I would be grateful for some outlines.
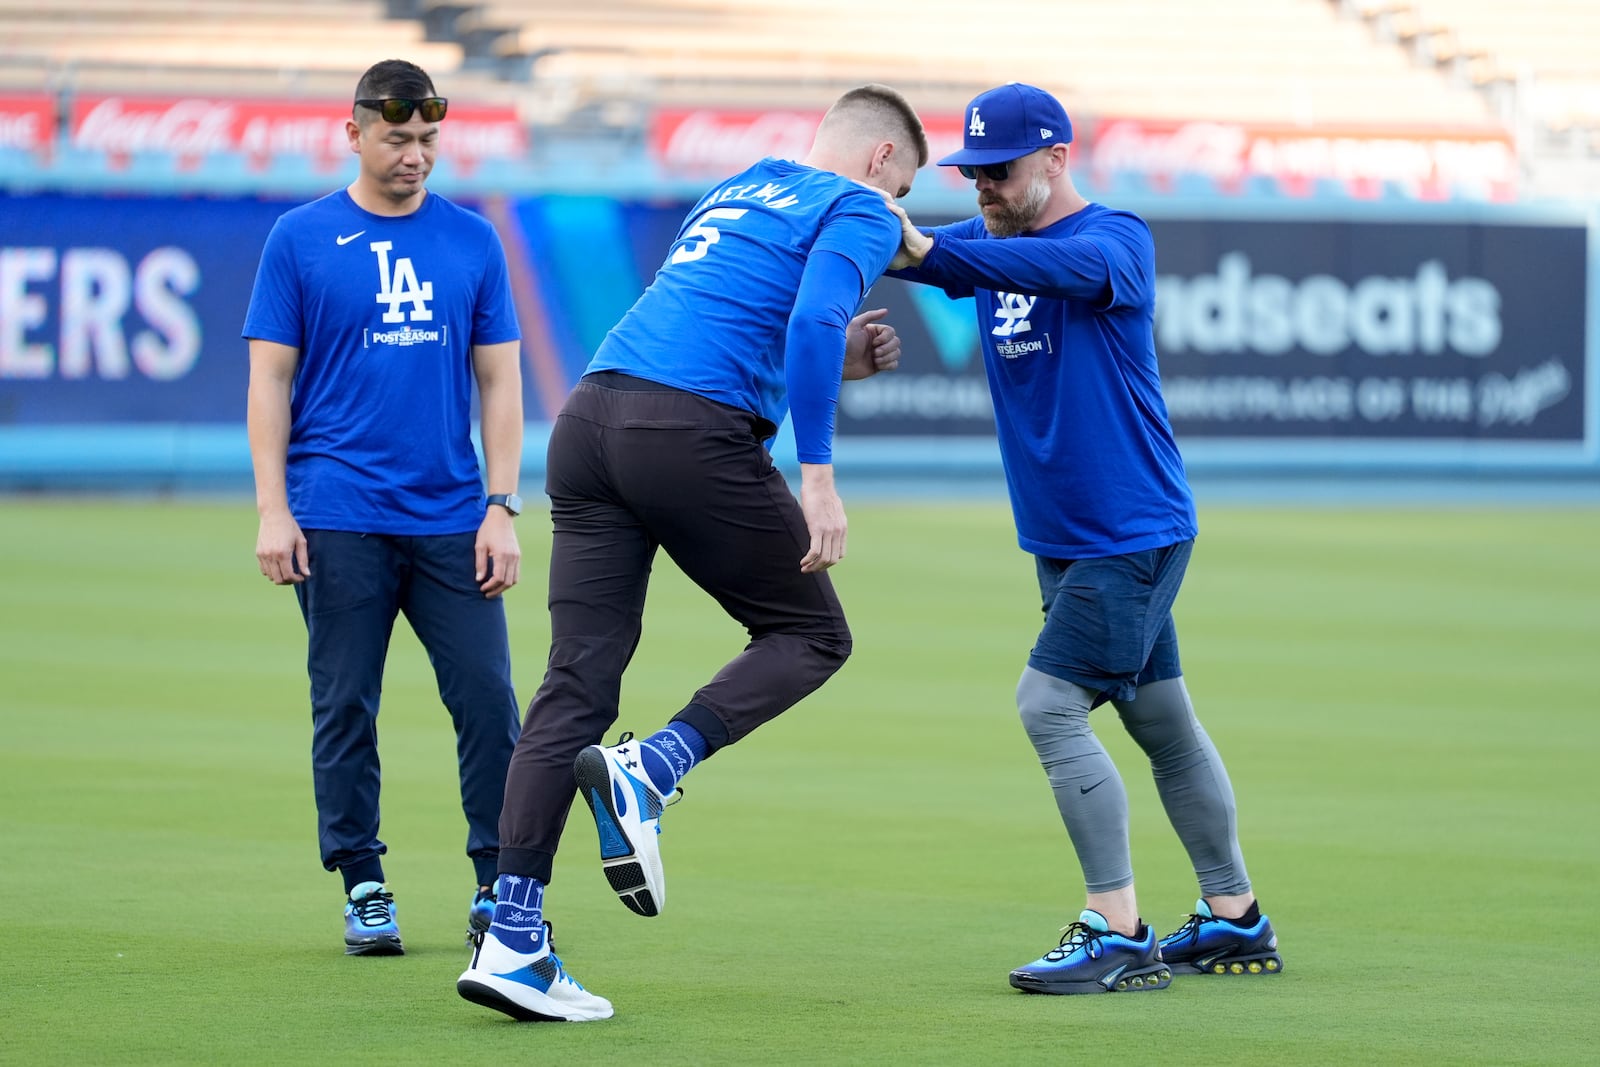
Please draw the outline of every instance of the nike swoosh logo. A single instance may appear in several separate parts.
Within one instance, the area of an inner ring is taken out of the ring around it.
[[[1080,787],[1080,794],[1087,794],[1109,779],[1103,779],[1087,787]]]
[[[342,246],[347,244],[364,234],[366,230],[362,230],[348,236],[336,236],[336,244]]]

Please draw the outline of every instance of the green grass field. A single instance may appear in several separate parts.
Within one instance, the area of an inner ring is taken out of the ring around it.
[[[1187,979],[1151,996],[1025,997],[1007,987],[1008,970],[1039,955],[1081,908],[1082,880],[1011,700],[1037,621],[1032,573],[1002,505],[853,504],[850,558],[835,574],[856,631],[856,657],[816,696],[695,772],[663,827],[671,906],[655,921],[627,913],[599,875],[592,824],[579,804],[547,903],[571,972],[617,1005],[616,1019],[589,1025],[518,1025],[456,997],[470,884],[450,732],[422,652],[402,623],[390,661],[382,723],[388,868],[409,952],[403,959],[343,957],[339,882],[316,864],[302,629],[291,595],[256,575],[250,505],[0,501],[0,1061],[19,1064],[746,1063],[1444,1064],[1594,1063],[1600,1035],[1594,1004],[1600,833],[1600,682],[1600,510],[1209,510],[1178,613],[1190,690],[1236,784],[1244,846],[1256,888],[1282,939],[1287,972],[1262,979]],[[651,730],[741,644],[741,633],[662,561],[618,728]],[[1164,933],[1192,907],[1197,890],[1137,752],[1105,710],[1094,718],[1129,782],[1141,908]],[[519,693],[532,694],[545,657],[542,566],[548,518],[534,512],[521,525],[529,577],[510,600]]]

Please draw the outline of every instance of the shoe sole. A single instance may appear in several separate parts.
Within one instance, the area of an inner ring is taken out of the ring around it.
[[[1173,975],[1171,970],[1165,963],[1160,966],[1125,972],[1109,987],[1101,981],[1054,981],[1022,971],[1013,971],[1010,976],[1010,984],[1024,993],[1059,995],[1135,992],[1163,989],[1170,985]]]
[[[346,941],[345,954],[352,956],[400,956],[405,954],[402,943],[398,937],[386,937],[355,943]]]
[[[555,1001],[531,989],[490,975],[476,975],[469,971],[458,978],[457,991],[460,996],[470,1002],[501,1012],[520,1022],[576,1022],[605,1020],[612,1016],[611,1010],[586,1012],[570,1012],[566,1014],[553,1014]],[[550,1011],[539,1011],[522,1004],[513,995],[535,997],[550,1004]]]
[[[645,829],[631,804],[627,816],[619,814],[615,800],[615,785],[607,755],[597,746],[591,746],[580,753],[573,766],[579,792],[592,812],[599,835],[602,865],[608,882],[623,904],[636,914],[646,917],[658,916],[664,903],[664,881],[654,828]]]
[[[1186,961],[1171,964],[1175,975],[1254,976],[1282,973],[1283,967],[1282,957],[1275,953],[1265,953],[1213,959],[1206,962]]]

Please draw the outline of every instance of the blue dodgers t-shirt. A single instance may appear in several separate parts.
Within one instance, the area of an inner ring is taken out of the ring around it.
[[[341,190],[283,214],[266,240],[242,335],[299,348],[292,400],[287,472],[288,504],[301,527],[397,535],[453,534],[475,530],[484,518],[483,484],[471,438],[472,347],[520,339],[503,249],[488,221],[432,192],[410,216],[371,215]]]
[[[899,246],[899,224],[879,192],[835,173],[768,157],[713,189],[689,212],[652,284],[605,338],[587,369],[616,371],[679,388],[762,416],[775,426],[782,423],[789,406],[785,344],[788,324],[808,257],[829,251],[847,259],[859,272],[859,288],[844,302],[853,309],[884,270]],[[795,437],[801,455],[826,455],[831,444],[831,415],[840,385],[836,366],[803,368],[800,381],[827,394],[819,404],[796,405]],[[791,353],[788,359],[810,359],[814,353]]]
[[[975,296],[985,362],[995,409],[998,439],[1021,547],[1037,555],[1066,559],[1106,557],[1161,547],[1196,536],[1195,508],[1163,398],[1153,338],[1155,287],[1154,245],[1147,225],[1137,215],[1092,204],[1048,227],[1006,239],[990,236],[979,216],[934,230],[935,244],[919,269],[894,274],[941,286],[953,297]]]

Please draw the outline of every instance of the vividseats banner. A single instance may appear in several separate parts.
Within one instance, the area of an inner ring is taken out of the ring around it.
[[[1588,230],[1582,225],[1439,222],[1177,220],[1151,219],[1157,262],[1156,342],[1168,411],[1180,440],[1353,440],[1582,443],[1589,425]],[[848,386],[840,400],[840,431],[852,434],[992,433],[979,341],[980,328],[1015,340],[1027,337],[1032,326],[1009,305],[994,323],[978,324],[971,300],[951,301],[936,289],[882,280],[868,299],[890,306],[908,352],[899,373]],[[1074,358],[1045,344],[1036,351],[1014,344],[1015,358]]]
[[[1353,441],[1592,448],[1589,235],[1585,224],[1500,220],[1169,218],[1150,213],[1157,252],[1156,338],[1169,413],[1181,442],[1261,443]],[[248,364],[240,330],[262,244],[276,217],[299,201],[192,197],[0,195],[0,426],[154,423],[242,426]],[[655,275],[690,204],[587,196],[491,197],[461,200],[493,221],[505,247],[524,336],[526,408],[530,423],[550,420],[609,329]],[[994,433],[978,332],[1005,330],[1015,340],[1032,328],[1011,304],[1003,322],[978,323],[971,300],[950,300],[939,290],[883,278],[864,306],[886,306],[904,344],[900,371],[843,387],[836,420],[841,437],[978,439]],[[1074,358],[1070,353],[1014,344],[1015,358]],[[385,284],[373,260],[374,293]]]

